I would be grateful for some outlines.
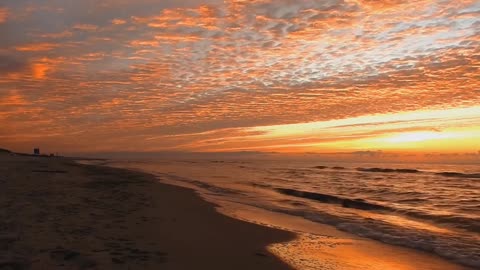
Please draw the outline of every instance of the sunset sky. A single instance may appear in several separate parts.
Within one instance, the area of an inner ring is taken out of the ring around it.
[[[337,152],[380,151],[407,153],[454,153],[480,156],[480,1],[476,0],[309,0],[30,0],[2,0],[0,4],[0,147],[29,152],[33,146],[55,152],[148,151],[243,151],[332,153]]]

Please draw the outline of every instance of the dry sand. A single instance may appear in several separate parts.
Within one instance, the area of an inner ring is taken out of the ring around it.
[[[0,154],[0,269],[143,269],[290,269],[287,265],[266,250],[266,245],[292,240],[294,234],[230,218],[215,211],[215,206],[201,199],[192,191],[183,188],[161,184],[150,175],[119,169],[81,165],[67,159],[55,158],[13,157],[7,154]]]

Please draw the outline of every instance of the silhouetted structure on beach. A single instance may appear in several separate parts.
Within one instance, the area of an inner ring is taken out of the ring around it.
[[[34,155],[40,155],[40,149],[38,148],[34,148]]]
[[[9,154],[13,153],[12,152],[6,149],[4,149],[0,148],[0,154],[4,153]]]

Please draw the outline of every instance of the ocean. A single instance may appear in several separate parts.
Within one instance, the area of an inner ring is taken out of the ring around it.
[[[157,175],[164,182],[193,188],[204,197],[224,208],[242,207],[248,218],[248,209],[261,209],[294,217],[300,217],[318,223],[331,225],[342,231],[390,244],[416,249],[435,254],[458,264],[480,269],[480,165],[364,163],[353,163],[275,160],[182,160],[170,161],[163,159],[109,160],[106,165],[141,170]]]

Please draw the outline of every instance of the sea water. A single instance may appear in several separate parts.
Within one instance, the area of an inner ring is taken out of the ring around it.
[[[154,174],[164,181],[193,188],[205,197],[224,207],[234,204],[258,208],[293,216],[302,217],[311,221],[331,225],[340,230],[386,243],[426,251],[460,264],[480,269],[480,165],[418,164],[398,164],[338,163],[284,160],[183,160],[169,161],[162,159],[110,161],[111,165],[144,170]]]

